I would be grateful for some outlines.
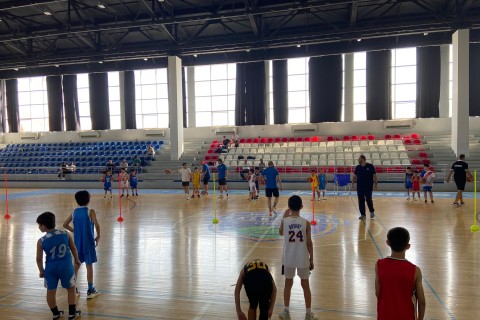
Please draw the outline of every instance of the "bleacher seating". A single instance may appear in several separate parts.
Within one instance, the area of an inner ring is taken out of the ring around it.
[[[9,144],[5,148],[0,150],[0,166],[8,168],[8,173],[23,173],[18,168],[36,168],[59,168],[62,162],[74,162],[77,168],[77,173],[86,173],[86,167],[105,167],[107,161],[112,160],[117,166],[124,158],[130,163],[136,154],[144,164],[151,160],[146,154],[147,145],[151,145],[157,150],[160,148],[164,141],[108,141],[106,142],[85,142],[53,143]],[[48,172],[39,170],[38,173]]]
[[[249,161],[247,164],[257,166],[261,157],[265,162],[274,161],[277,167],[285,167],[285,172],[294,171],[296,167],[324,167],[327,172],[344,172],[356,165],[358,157],[362,154],[366,156],[367,160],[377,166],[393,168],[384,172],[393,172],[404,171],[405,166],[412,166],[419,169],[425,163],[432,163],[419,135],[415,133],[410,135],[390,134],[380,137],[371,134],[337,137],[333,136],[321,137],[317,136],[309,137],[246,138],[242,138],[237,148],[230,146],[227,153],[219,154],[213,154],[219,143],[219,141],[213,141],[210,148],[204,158],[207,162],[214,161],[220,157],[224,159],[226,165],[232,167],[244,165],[243,161],[237,159],[240,156],[256,158]]]

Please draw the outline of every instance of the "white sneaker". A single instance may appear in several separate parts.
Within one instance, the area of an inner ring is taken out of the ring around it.
[[[311,313],[305,315],[305,320],[318,320],[318,318],[313,312],[309,312]]]
[[[279,318],[283,320],[291,320],[290,314],[289,311],[284,309],[279,315]]]

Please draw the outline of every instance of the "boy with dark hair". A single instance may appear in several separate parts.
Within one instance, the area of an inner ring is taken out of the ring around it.
[[[70,234],[63,230],[55,230],[55,215],[50,212],[45,212],[38,216],[36,221],[41,232],[47,233],[37,241],[37,245],[36,260],[40,278],[44,278],[44,284],[47,289],[47,303],[51,310],[53,315],[53,320],[62,318],[64,314],[64,310],[58,310],[56,299],[56,292],[59,280],[61,281],[62,287],[67,289],[68,294],[69,312],[69,320],[75,319],[81,315],[81,310],[76,310],[75,275],[74,268],[72,262],[72,255],[76,266],[80,264],[76,247]],[[46,255],[46,263],[44,269],[43,262],[43,251]]]
[[[448,176],[446,180],[447,184],[450,180],[453,173],[454,175],[454,180],[456,184],[457,188],[457,193],[455,199],[453,203],[454,206],[458,207],[464,204],[463,197],[463,193],[467,179],[473,182],[473,177],[468,168],[468,164],[465,161],[465,155],[460,153],[459,159],[452,164],[451,169]]]
[[[302,200],[299,196],[295,195],[289,198],[288,203],[288,208],[285,212],[279,230],[279,234],[284,236],[283,261],[282,272],[285,276],[284,299],[284,304],[285,308],[279,315],[280,319],[286,320],[290,320],[289,305],[292,286],[295,273],[301,278],[301,284],[304,294],[306,309],[305,320],[318,320],[317,316],[311,312],[311,292],[309,284],[310,272],[314,269],[313,254],[313,243],[311,237],[311,227],[309,221],[300,216],[300,211],[303,207]]]
[[[132,197],[135,196],[139,197],[138,196],[138,178],[136,174],[137,173],[136,169],[131,169],[130,172],[129,176],[130,180],[129,182],[132,193]]]
[[[410,247],[410,236],[408,230],[401,227],[397,227],[389,230],[386,243],[391,249],[391,256],[378,260],[375,266],[375,293],[377,297],[377,320],[403,320],[408,319],[423,320],[425,312],[426,304],[422,282],[422,276],[420,268],[405,259],[405,253]]]
[[[260,310],[259,320],[266,320],[271,318],[276,298],[276,288],[275,283],[270,273],[267,265],[262,260],[256,259],[243,266],[237,281],[234,294],[237,316],[239,320],[256,320],[256,312],[258,306]],[[240,304],[240,292],[243,284],[249,301],[248,318],[241,309]]]
[[[107,194],[107,192],[110,192],[110,198],[113,198],[112,189],[112,182],[115,180],[110,170],[107,170],[104,174],[104,176],[99,180],[104,183],[104,189],[105,193],[104,198],[106,198]]]
[[[88,284],[87,299],[95,298],[99,293],[95,288],[93,282],[93,263],[97,262],[96,250],[100,237],[100,226],[97,219],[95,210],[87,208],[90,201],[90,195],[88,191],[84,190],[77,192],[74,196],[79,207],[75,209],[72,215],[67,218],[63,225],[63,227],[73,233],[74,233],[74,241],[78,251],[79,259],[81,263],[85,262],[87,271],[87,278]],[[75,275],[77,277],[80,264],[75,265]],[[69,225],[73,220],[73,228]],[[95,238],[94,227],[97,235]]]

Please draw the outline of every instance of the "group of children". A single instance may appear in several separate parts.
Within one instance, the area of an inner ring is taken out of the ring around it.
[[[432,191],[435,174],[430,168],[429,164],[424,164],[424,170],[420,173],[416,170],[413,171],[411,167],[407,167],[406,169],[404,181],[405,187],[407,191],[407,200],[410,200],[410,193],[412,193],[412,197],[413,201],[417,201],[415,197],[416,193],[418,196],[418,200],[421,201],[420,189],[420,185],[423,184],[424,198],[425,203],[427,203],[427,193],[430,197],[430,200],[432,204],[434,203],[433,196],[433,191]]]
[[[121,168],[121,169],[118,175],[118,179],[120,182],[120,187],[119,187],[122,191],[121,197],[125,197],[125,190],[126,192],[126,197],[129,197],[129,188],[131,188],[132,196],[138,196],[138,178],[136,173],[136,169],[131,169],[129,173],[127,172],[125,168]],[[112,182],[117,181],[113,175],[111,170],[106,170],[103,176],[100,180],[103,184],[105,193],[104,198],[106,198],[109,191],[110,193],[110,198],[113,198],[112,189]]]
[[[93,285],[93,263],[97,262],[96,249],[100,239],[100,227],[94,210],[87,207],[90,201],[90,194],[86,190],[75,193],[76,202],[79,206],[64,222],[63,227],[73,234],[73,240],[70,232],[56,229],[55,216],[52,212],[45,212],[38,216],[36,221],[41,232],[45,232],[44,236],[38,240],[37,245],[36,260],[40,278],[44,278],[44,285],[47,289],[47,303],[53,315],[53,320],[62,318],[65,312],[58,309],[56,301],[56,292],[59,280],[63,288],[67,289],[68,295],[69,312],[68,319],[72,320],[81,316],[81,311],[76,309],[76,301],[80,293],[76,286],[78,271],[82,263],[86,264],[88,288],[87,293],[87,299],[94,299],[99,293]],[[46,262],[44,266],[43,257],[45,252]]]
[[[391,248],[391,255],[385,258],[379,259],[375,265],[375,293],[377,297],[377,319],[384,320],[424,319],[426,304],[422,281],[422,274],[420,268],[405,259],[406,252],[410,247],[410,236],[408,230],[401,227],[397,227],[388,231],[386,244]],[[311,272],[314,268],[313,245],[311,234],[311,226],[308,220],[300,216],[300,212],[303,207],[302,200],[299,196],[295,195],[289,198],[288,207],[283,216],[278,233],[284,237],[282,268],[282,275],[285,275],[284,296],[284,308],[279,315],[280,320],[291,320],[289,307],[291,292],[295,275],[300,276],[306,308],[305,320],[318,320],[317,316],[311,311],[311,302],[312,300],[309,279]],[[247,263],[240,272],[236,285],[234,294],[237,316],[239,320],[257,320],[257,308],[260,312],[258,320],[271,319],[276,298],[277,288],[266,263],[258,258]],[[240,303],[240,290],[244,286],[249,302],[249,307],[247,316],[242,310]]]

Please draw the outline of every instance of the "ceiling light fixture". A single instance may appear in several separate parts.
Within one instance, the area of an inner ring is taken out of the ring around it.
[[[358,37],[357,42],[361,42],[362,40],[363,39],[359,38]]]
[[[44,11],[43,13],[48,16],[51,16],[52,14],[52,13],[48,11]]]
[[[297,48],[300,48],[302,46],[299,44],[298,43]]]
[[[147,58],[142,59],[145,61],[146,61],[149,59]]]
[[[246,52],[249,53],[250,51],[250,49],[247,49]]]
[[[196,58],[198,55],[196,54],[192,55]]]
[[[105,9],[106,8],[105,5],[104,5],[101,3],[100,3],[96,6],[101,9]]]
[[[424,32],[423,35],[426,36],[430,33],[427,32]]]
[[[58,68],[60,66],[57,64],[53,65]]]
[[[20,70],[18,68],[14,68],[15,72],[16,71]]]
[[[100,61],[97,63],[102,64],[103,64],[103,61]]]

